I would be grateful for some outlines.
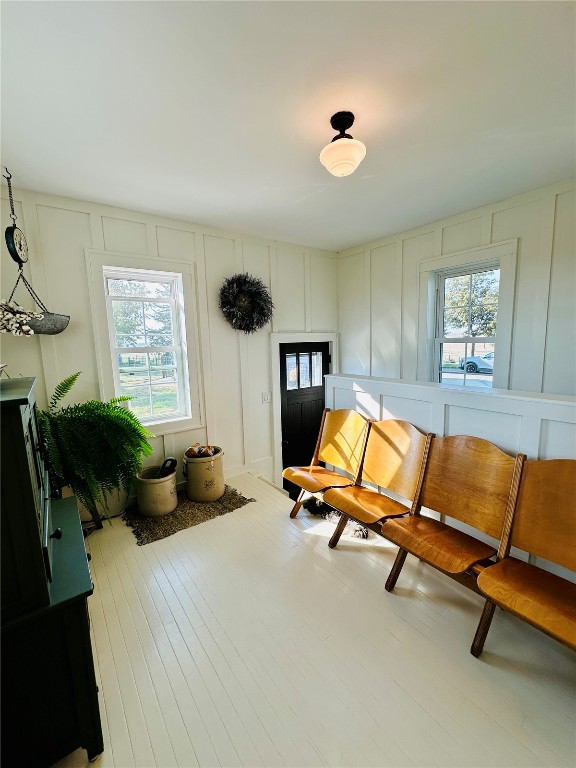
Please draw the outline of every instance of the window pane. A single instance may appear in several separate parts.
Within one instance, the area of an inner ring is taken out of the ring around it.
[[[173,346],[174,343],[173,338],[171,305],[166,303],[159,303],[147,302],[144,306],[145,329],[148,341],[148,346]]]
[[[312,352],[312,386],[320,386],[323,384],[322,369],[322,352]]]
[[[470,285],[471,275],[461,275],[459,276],[445,278],[444,283],[444,303],[445,307],[467,307],[469,303]]]
[[[152,414],[150,402],[150,389],[148,385],[144,386],[127,386],[121,385],[120,390],[120,394],[130,396],[131,398],[129,406],[136,416],[143,418],[150,417]]]
[[[176,366],[176,357],[174,352],[151,352],[149,353],[150,367]]]
[[[308,353],[299,353],[300,379],[299,378],[300,388],[307,388],[311,386],[310,373],[310,357]]]
[[[175,368],[154,368],[156,367],[150,369],[150,380],[153,384],[156,383],[165,383],[165,384],[177,382],[177,372]]]
[[[500,269],[483,272],[472,275],[472,285],[471,302],[473,305],[486,303],[491,304],[497,303],[498,299]]]
[[[112,301],[113,322],[116,338],[116,346],[145,346],[145,333],[142,302],[137,301]]]
[[[178,392],[176,383],[166,383],[168,384],[153,385],[151,389],[152,406],[154,415],[161,416],[165,416],[178,411]]]
[[[445,308],[444,312],[443,327],[443,331],[442,336],[447,337],[461,337],[470,335],[469,330],[469,310],[467,306],[463,307]]]
[[[118,366],[120,381],[122,385],[132,385],[141,384],[148,381],[148,356],[144,353],[124,353],[118,355]]]
[[[443,281],[443,303],[444,309],[442,330],[440,336],[445,337],[461,337],[470,335],[470,297],[471,275],[459,275],[461,276],[446,277]]]
[[[496,336],[497,304],[482,304],[480,305],[472,306],[470,320],[470,336]]]
[[[439,381],[459,386],[470,386],[488,388],[492,388],[494,344],[458,343],[445,343],[440,345],[441,350],[440,361],[440,370]]]
[[[297,369],[296,354],[287,354],[286,357],[286,370],[287,390],[294,390],[298,389],[298,374]]]
[[[466,354],[466,344],[456,343],[446,343],[439,346],[441,350],[440,359],[440,369],[439,382],[449,382],[452,384],[463,385],[464,381],[464,368],[460,366]]]
[[[157,298],[163,297],[167,298],[171,298],[172,283],[129,279],[123,279],[107,278],[108,293],[112,296],[129,296],[134,297]]]

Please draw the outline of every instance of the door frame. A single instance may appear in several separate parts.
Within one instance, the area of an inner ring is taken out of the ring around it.
[[[282,444],[281,411],[280,368],[280,344],[328,342],[331,359],[329,373],[339,373],[339,353],[338,334],[334,332],[311,332],[307,333],[302,332],[298,333],[274,333],[270,334],[271,346],[273,432],[273,483],[282,489]]]

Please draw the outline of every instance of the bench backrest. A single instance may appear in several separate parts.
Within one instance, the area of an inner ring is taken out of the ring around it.
[[[501,537],[506,513],[511,493],[513,479],[520,471],[517,460],[486,440],[471,436],[433,437],[431,445],[419,499],[419,504],[478,529],[497,539]]]
[[[361,480],[389,490],[411,501],[415,497],[422,465],[429,439],[408,421],[390,419],[371,423],[361,474]]]
[[[323,416],[323,421],[313,464],[320,461],[343,470],[355,478],[359,470],[365,447],[367,430],[370,422],[355,410],[343,409],[332,410],[326,409]]]
[[[512,527],[511,545],[515,547],[576,572],[576,460],[571,459],[525,461]]]

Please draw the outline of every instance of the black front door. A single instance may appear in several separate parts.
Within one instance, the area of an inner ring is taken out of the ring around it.
[[[324,376],[329,373],[330,361],[329,342],[309,342],[305,343],[280,344],[281,421],[282,425],[282,467],[309,465],[313,455],[325,402],[324,385]],[[295,499],[300,489],[292,483],[284,480],[283,486]]]

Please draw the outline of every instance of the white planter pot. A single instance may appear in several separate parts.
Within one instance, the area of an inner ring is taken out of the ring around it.
[[[117,489],[106,494],[107,509],[101,504],[97,505],[100,513],[100,517],[105,519],[107,515],[111,517],[119,515],[126,505],[128,497],[128,493],[122,489]],[[81,522],[92,522],[92,518],[86,507],[77,500],[77,505],[79,510]],[[69,485],[61,489],[63,498],[75,495]]]

